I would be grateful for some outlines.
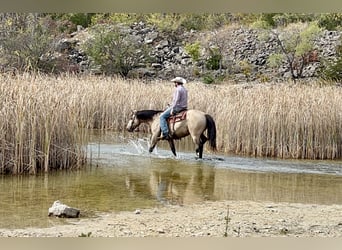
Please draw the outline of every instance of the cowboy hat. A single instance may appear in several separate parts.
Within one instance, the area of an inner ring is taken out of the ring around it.
[[[180,83],[182,84],[185,84],[186,82],[187,81],[183,78],[181,77],[176,77],[170,81]]]

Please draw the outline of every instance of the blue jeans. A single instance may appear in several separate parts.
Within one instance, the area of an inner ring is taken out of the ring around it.
[[[160,116],[160,126],[162,133],[162,135],[167,135],[169,132],[167,121],[167,119],[171,116],[171,112],[172,108],[170,107],[171,108],[167,108]]]

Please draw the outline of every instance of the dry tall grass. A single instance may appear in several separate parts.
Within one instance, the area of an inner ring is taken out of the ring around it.
[[[220,135],[221,145],[224,151],[246,154],[256,156],[265,156],[285,158],[326,159],[340,159],[342,155],[342,88],[328,86],[324,87],[296,85],[284,85],[280,86],[255,86],[251,88],[240,88],[220,89],[217,99],[222,100],[216,111],[217,122],[220,126]]]
[[[61,77],[34,76],[28,75],[13,76],[1,75],[0,80],[0,173],[35,173],[41,171],[47,172],[51,169],[63,169],[81,166],[86,159],[83,144],[87,138],[87,129],[92,128],[124,131],[131,109],[163,109],[170,101],[173,85],[169,82],[144,83],[140,81],[124,81],[118,78],[88,76],[84,77],[65,76]],[[217,143],[222,152],[229,152],[257,156],[266,156],[286,158],[328,159],[342,159],[342,88],[330,86],[322,87],[303,85],[256,85],[247,87],[243,85],[224,85],[214,86],[197,83],[189,83],[185,86],[189,89],[189,107],[202,110],[212,115],[216,121],[218,130]]]

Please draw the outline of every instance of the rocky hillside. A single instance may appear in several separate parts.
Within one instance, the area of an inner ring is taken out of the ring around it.
[[[203,80],[204,76],[209,76],[215,79],[227,79],[237,82],[255,81],[260,82],[279,80],[281,81],[291,77],[290,70],[285,60],[278,69],[268,67],[267,61],[270,55],[280,48],[275,37],[265,40],[261,39],[257,30],[243,27],[231,27],[211,32],[198,32],[192,31],[179,34],[173,34],[159,31],[154,27],[145,25],[141,22],[129,26],[121,27],[121,31],[129,35],[133,41],[137,42],[150,48],[149,57],[149,63],[142,64],[130,70],[128,77],[137,77],[151,79],[168,79],[176,75],[181,75],[186,77],[190,80]],[[92,37],[91,31],[80,27],[78,31],[70,35],[70,37],[61,40],[58,47],[58,54],[66,53],[69,59],[79,66],[81,72],[101,73],[101,70],[91,62],[91,58],[86,55],[82,48],[82,44]],[[315,50],[313,56],[305,67],[302,75],[306,78],[317,77],[322,60],[333,60],[336,55],[336,49],[340,42],[341,31],[324,31],[315,42]],[[222,64],[219,69],[208,69],[206,63],[211,54],[213,46],[219,50],[222,55]],[[196,43],[197,41],[200,45],[200,57],[195,61],[186,50],[187,45]]]

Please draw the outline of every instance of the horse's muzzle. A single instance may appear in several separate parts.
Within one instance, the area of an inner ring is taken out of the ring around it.
[[[133,127],[132,121],[128,121],[130,122],[128,123],[126,128],[128,132],[133,132],[134,130],[134,125]]]

